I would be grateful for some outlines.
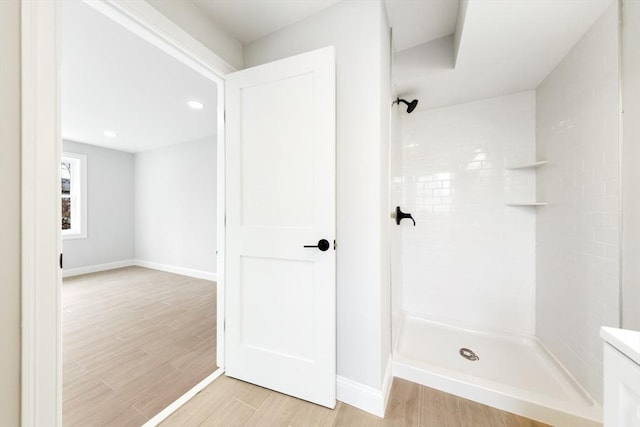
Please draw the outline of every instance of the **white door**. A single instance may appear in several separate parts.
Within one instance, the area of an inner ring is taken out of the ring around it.
[[[335,69],[334,48],[330,47],[233,73],[226,80],[226,315],[226,375],[333,408],[335,404],[336,359],[335,220]]]

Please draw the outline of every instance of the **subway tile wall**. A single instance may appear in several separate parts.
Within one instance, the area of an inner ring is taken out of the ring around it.
[[[536,230],[537,240],[537,283],[536,332],[541,340],[597,401],[602,402],[602,342],[598,335],[600,326],[618,326],[619,268],[619,199],[618,84],[617,9],[614,3],[537,89],[537,155],[550,163],[538,172],[538,196],[547,200],[550,205],[538,211]]]
[[[535,207],[505,207],[505,201],[529,201],[535,198],[535,170],[505,170],[505,166],[535,161],[535,93],[531,91],[461,105],[403,114],[402,157],[403,168],[401,181],[402,194],[402,209],[413,214],[418,224],[414,228],[407,219],[401,223],[403,311],[426,318],[486,330],[530,335],[534,333],[535,269]]]

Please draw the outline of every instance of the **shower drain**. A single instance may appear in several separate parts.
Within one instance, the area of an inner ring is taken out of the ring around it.
[[[467,348],[462,348],[459,350],[459,354],[466,359],[471,361],[475,361],[479,360],[479,358],[475,353],[475,352]]]

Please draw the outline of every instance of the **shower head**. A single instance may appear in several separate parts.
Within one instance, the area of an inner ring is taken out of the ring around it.
[[[407,101],[398,97],[397,100],[392,103],[392,105],[397,103],[398,104],[401,102],[407,105],[407,113],[411,113],[416,107],[418,103],[418,99],[415,99],[410,102]]]

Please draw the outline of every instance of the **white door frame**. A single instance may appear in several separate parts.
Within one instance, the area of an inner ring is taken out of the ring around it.
[[[61,249],[59,196],[60,192],[59,163],[62,150],[61,129],[61,84],[60,79],[61,1],[21,0],[22,150],[22,249],[22,324],[21,411],[23,427],[62,427],[62,337],[61,274],[58,257]],[[224,75],[236,70],[147,3],[133,0],[82,0],[88,4],[217,84],[218,88],[217,116],[218,122],[217,147],[217,231],[218,235],[217,276],[217,325],[224,325],[225,174],[224,161]],[[224,369],[224,326],[217,330],[217,364]]]

